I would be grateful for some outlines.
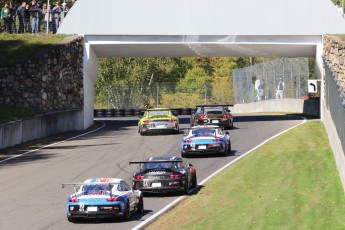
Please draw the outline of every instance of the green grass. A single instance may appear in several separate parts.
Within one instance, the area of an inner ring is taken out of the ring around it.
[[[323,124],[319,121],[309,122],[282,135],[271,141],[234,165],[207,182],[197,195],[193,195],[149,226],[148,229],[266,229],[345,229],[345,198],[334,159]]]
[[[38,34],[34,35],[28,34],[16,34],[0,33],[0,61],[1,65],[6,64],[13,63],[31,57],[39,52],[44,50],[50,47],[55,44],[57,44],[63,40],[67,35],[56,35]]]
[[[0,105],[0,123],[4,123],[17,120],[20,119],[37,115],[42,113],[43,112],[38,109],[26,108],[3,105]]]

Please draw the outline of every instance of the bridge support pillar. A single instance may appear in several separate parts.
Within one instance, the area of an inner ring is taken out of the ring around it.
[[[93,124],[94,115],[93,110],[94,112],[94,84],[97,77],[98,71],[98,57],[95,53],[92,47],[88,42],[84,36],[84,55],[83,72],[84,94],[84,98],[83,119],[82,117],[83,122],[84,130]]]
[[[315,74],[317,79],[320,79],[320,119],[323,120],[323,106],[325,105],[323,99],[324,101],[324,76],[323,61],[322,57],[323,53],[323,43],[320,43],[316,45],[316,49],[315,64],[314,68],[315,70]]]

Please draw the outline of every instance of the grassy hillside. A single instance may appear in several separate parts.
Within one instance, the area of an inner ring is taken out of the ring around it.
[[[189,229],[332,229],[345,229],[345,202],[344,193],[324,126],[321,122],[309,122],[282,135],[268,143],[234,165],[207,182],[197,195],[193,195],[185,200],[179,205],[164,215],[146,229]]]
[[[51,46],[60,42],[67,36],[63,35],[53,35],[41,34],[37,35],[25,34],[16,34],[0,33],[0,64],[6,64],[16,62],[31,57],[37,53],[46,49]]]

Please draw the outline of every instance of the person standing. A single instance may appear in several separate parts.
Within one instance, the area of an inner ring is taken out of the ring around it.
[[[43,16],[41,5],[40,7],[40,3],[38,0],[36,4],[39,9],[38,14],[38,19],[37,24],[38,22],[37,31],[37,32],[41,32],[42,25],[44,14]]]
[[[31,3],[32,5],[30,9],[30,13],[32,16],[32,34],[33,34],[37,33],[38,29],[38,21],[40,10],[38,6],[37,5],[35,0],[33,0]]]
[[[17,12],[18,17],[19,25],[18,33],[24,33],[24,13],[26,6],[26,2],[22,2],[21,6],[18,7]]]
[[[46,16],[48,12],[47,5],[45,2],[42,6],[41,15],[42,19],[40,19],[44,21],[43,29],[44,27],[46,31],[47,27],[47,23]]]
[[[11,25],[10,28],[13,33],[17,33],[16,18],[17,20],[17,10],[14,3],[13,2],[9,5],[11,5],[10,8],[11,21]]]
[[[276,99],[282,99],[284,96],[285,83],[283,82],[282,78],[280,78],[276,89]]]
[[[69,8],[67,7],[65,2],[63,3],[62,4],[61,10],[62,9],[60,17],[60,22],[61,24],[67,14],[69,10]]]
[[[59,27],[61,17],[62,9],[59,2],[56,2],[55,8],[54,6],[52,10],[53,20],[53,27],[55,26],[55,28],[53,28],[53,31],[54,35],[57,31]]]
[[[41,12],[45,12],[44,15],[44,22],[47,27],[47,21],[48,23],[48,31],[49,33],[53,33],[54,31],[53,26],[52,13],[51,9],[51,5],[49,3],[49,11],[47,5],[46,6],[46,10],[43,6],[43,11]]]
[[[24,31],[26,32],[30,32],[30,11],[29,7],[30,8],[29,4],[27,4],[25,5],[24,14]]]
[[[9,33],[11,32],[10,28],[11,24],[10,19],[10,12],[9,3],[7,2],[5,2],[4,6],[1,10],[1,19],[4,20],[4,27],[5,31]]]

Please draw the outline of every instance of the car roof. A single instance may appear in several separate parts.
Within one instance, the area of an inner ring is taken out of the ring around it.
[[[146,109],[146,111],[157,111],[168,110],[172,110],[168,108],[153,108],[151,109]]]
[[[202,105],[198,105],[195,107],[212,107],[227,106],[232,106],[234,105],[226,104],[206,104]]]
[[[151,157],[147,159],[147,161],[151,161],[153,162],[158,161],[162,161],[177,160],[182,160],[182,158],[181,157],[173,156],[158,156],[156,157]]]
[[[121,183],[119,182],[123,181],[123,179],[117,178],[92,178],[85,180],[84,183]]]

